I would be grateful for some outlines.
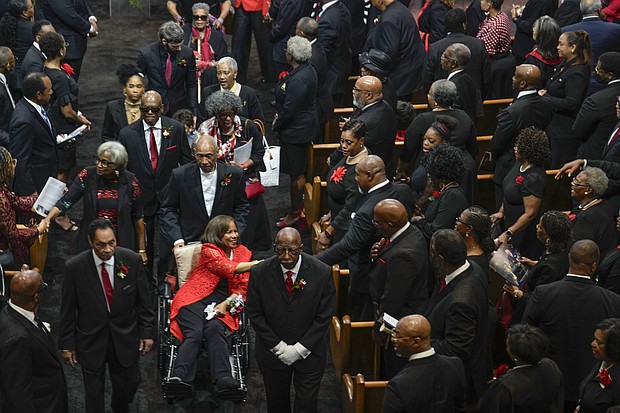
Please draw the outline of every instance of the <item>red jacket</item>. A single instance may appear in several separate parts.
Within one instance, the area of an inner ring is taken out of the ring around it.
[[[261,11],[262,15],[264,16],[268,14],[268,9],[270,4],[270,0],[235,0],[234,4],[236,8],[243,7],[244,10],[251,12]]]

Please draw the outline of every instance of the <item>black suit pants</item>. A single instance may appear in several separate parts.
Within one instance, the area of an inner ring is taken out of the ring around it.
[[[291,413],[290,392],[291,380],[295,389],[295,397],[293,411],[295,413],[317,413],[318,394],[321,380],[324,370],[325,364],[323,361],[322,370],[309,373],[299,371],[295,368],[295,364],[288,366],[284,369],[278,370],[259,365],[262,374],[266,392],[267,406],[268,413]]]
[[[266,82],[275,82],[276,80],[272,66],[272,45],[269,41],[270,26],[264,23],[261,11],[248,12],[242,7],[235,9],[233,25],[232,56],[238,63],[238,76],[237,81],[242,84],[247,83],[247,76],[251,45],[251,36],[253,32],[255,38],[261,70],[261,74]]]
[[[125,368],[118,360],[111,336],[109,335],[105,361],[101,366],[95,369],[90,369],[82,366],[83,379],[85,388],[85,411],[88,413],[106,413],[104,401],[105,389],[105,365],[107,363],[112,385],[112,395],[111,406],[114,413],[122,413],[129,412],[129,404],[132,402],[140,381],[139,367],[138,362]],[[134,350],[138,353],[138,347]]]
[[[196,361],[201,351],[202,339],[206,338],[212,381],[214,382],[219,378],[226,376],[232,376],[229,358],[228,343],[226,335],[227,331],[227,326],[217,318],[206,320],[204,310],[212,301],[218,304],[227,298],[226,294],[216,291],[216,292],[195,303],[182,307],[176,318],[185,338],[179,348],[175,361],[172,375],[180,378],[184,381],[189,381],[194,369]]]

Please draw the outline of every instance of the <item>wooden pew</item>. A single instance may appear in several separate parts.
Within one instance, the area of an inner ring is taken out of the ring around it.
[[[380,365],[380,349],[375,344],[372,338],[372,331],[374,322],[351,322],[350,317],[346,315],[340,320],[337,316],[332,317],[332,321],[329,332],[330,336],[330,348],[336,374],[340,381],[344,373],[354,374],[361,373],[368,377],[378,378]]]
[[[346,268],[342,268],[337,264],[331,267],[336,291],[336,305],[335,314],[339,317],[343,317],[350,313],[348,296],[348,292],[350,281],[350,271]]]
[[[343,377],[342,396],[342,413],[376,413],[381,412],[385,390],[389,381],[365,381],[364,376],[358,373],[355,377],[345,373]]]
[[[318,176],[314,176],[310,182],[306,182],[304,189],[304,207],[305,217],[309,226],[311,226],[314,222],[319,220],[321,216],[321,185],[327,186],[327,182],[321,182],[321,178]]]

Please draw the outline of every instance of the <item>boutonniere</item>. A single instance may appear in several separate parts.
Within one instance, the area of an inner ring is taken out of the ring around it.
[[[522,184],[524,179],[522,175],[520,175],[516,177],[515,182],[518,185]]]
[[[172,132],[173,126],[169,126],[167,127],[163,127],[162,130],[162,137],[166,139],[170,137]]]
[[[280,89],[285,92],[286,92],[286,82],[285,82],[281,84]]]
[[[330,176],[330,181],[335,182],[333,183],[337,184],[344,180],[343,179],[347,171],[345,167],[343,166],[339,166],[339,167],[335,169],[331,177]]]
[[[282,80],[282,79],[287,77],[289,74],[289,72],[287,71],[284,71],[280,72],[278,76],[278,80]]]
[[[600,372],[598,376],[599,382],[600,380],[600,385],[603,389],[610,385],[612,381],[611,377],[609,374],[608,369],[603,368]]]
[[[434,190],[429,198],[430,203],[431,202],[440,197],[442,192]]]
[[[65,64],[61,64],[60,68],[64,71],[65,71],[67,75],[71,76],[75,74],[75,72],[71,65],[64,63]]]
[[[220,182],[220,186],[224,187],[228,186],[231,182],[232,174],[230,173],[224,176]]]
[[[178,58],[177,61],[177,65],[181,67],[183,67],[187,66],[187,62],[186,59],[180,58]]]
[[[577,214],[572,213],[568,215],[569,220],[572,221],[575,219],[576,215]]]
[[[296,281],[293,285],[292,290],[303,290],[307,284],[306,281],[302,278],[297,280]]]
[[[127,276],[128,272],[128,267],[124,265],[125,264],[121,261],[117,266],[117,271],[116,275],[121,279],[123,279]]]
[[[509,369],[508,365],[506,364],[500,364],[495,370],[493,375],[493,379],[496,379],[501,376],[505,374]]]

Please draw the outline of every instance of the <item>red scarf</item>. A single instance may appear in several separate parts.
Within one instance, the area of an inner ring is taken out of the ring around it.
[[[526,59],[531,56],[540,61],[548,65],[551,65],[556,66],[561,63],[563,59],[559,58],[554,60],[549,60],[542,56],[542,55],[535,47],[534,50],[526,55],[525,57]]]
[[[209,43],[211,32],[211,28],[207,25],[203,39],[202,37],[202,42],[197,49],[201,56],[201,60],[209,64],[215,59],[214,55],[214,51]],[[194,42],[198,42],[200,38],[200,32],[196,28],[192,26],[192,39]]]

